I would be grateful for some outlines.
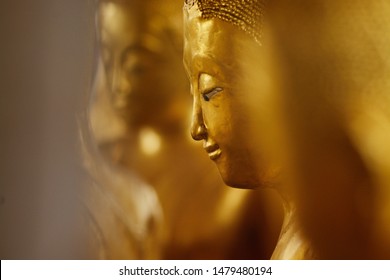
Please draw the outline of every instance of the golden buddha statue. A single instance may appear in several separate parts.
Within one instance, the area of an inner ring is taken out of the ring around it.
[[[299,216],[302,222],[302,228],[321,259],[390,259],[390,104],[389,94],[390,50],[389,22],[390,8],[386,1],[341,0],[337,1],[278,1],[278,6],[274,6],[273,33],[277,39],[284,85],[289,85],[279,91],[279,108],[283,108],[281,123],[285,132],[283,139],[290,150],[289,165],[292,174],[291,189],[295,190]]]
[[[279,166],[266,151],[269,140],[263,130],[264,123],[270,122],[259,114],[261,96],[269,94],[272,86],[268,78],[263,80],[259,72],[267,76],[266,56],[263,47],[267,45],[263,38],[264,12],[264,1],[258,0],[239,1],[209,0],[186,0],[184,9],[185,27],[184,64],[190,81],[193,100],[193,110],[191,132],[193,139],[203,142],[203,146],[210,158],[216,165],[225,183],[230,186],[241,188],[272,188],[278,191],[284,199],[285,218],[278,242],[271,259],[296,259],[313,258],[306,241],[302,237],[295,216],[295,207],[288,197],[288,193],[279,183]],[[259,83],[256,79],[264,81]]]
[[[141,1],[129,0],[101,0],[97,14],[100,57],[90,115],[94,140],[103,160],[120,173],[119,178],[130,178],[131,172],[146,182],[150,199],[161,211],[161,219],[157,220],[159,211],[147,211],[157,225],[163,225],[158,230],[164,234],[150,234],[163,241],[151,243],[160,246],[159,255],[154,254],[150,258],[187,259],[240,259],[267,258],[272,248],[268,244],[275,243],[274,232],[278,227],[278,213],[265,214],[266,205],[258,202],[265,200],[264,196],[252,197],[247,190],[226,189],[217,171],[213,169],[212,163],[198,149],[188,135],[186,125],[190,117],[190,97],[186,94],[188,87],[182,63],[182,0],[165,2],[154,0]],[[123,190],[126,180],[122,179],[122,183],[114,195],[132,196],[142,202],[135,187],[133,193],[129,190]],[[259,235],[264,237],[258,240],[241,238],[249,232],[250,236]],[[151,191],[155,192],[158,202],[154,201]],[[150,257],[147,253],[140,258]],[[105,180],[104,184],[110,184],[109,180]]]
[[[135,174],[108,164],[99,156],[98,151],[94,151],[84,134],[84,160],[91,179],[86,185],[87,187],[84,194],[84,203],[87,214],[84,218],[87,233],[89,237],[87,246],[89,259],[156,259],[161,258],[161,253],[164,237],[161,205],[154,189]]]

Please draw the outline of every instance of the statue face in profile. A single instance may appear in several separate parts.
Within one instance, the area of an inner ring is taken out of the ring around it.
[[[183,102],[182,93],[186,90],[184,70],[182,72],[182,58],[175,42],[177,34],[171,29],[175,28],[167,23],[168,19],[176,16],[165,11],[166,7],[153,0],[141,1],[130,0],[126,1],[120,0],[104,0],[99,4],[98,21],[98,27],[100,50],[107,82],[111,104],[115,111],[129,124],[135,126],[140,126],[144,125],[157,126],[172,124],[172,119],[177,116],[172,113],[172,107],[179,108],[178,102]]]
[[[263,158],[258,146],[260,140],[258,139],[259,133],[258,124],[255,116],[258,108],[253,101],[254,96],[260,94],[247,86],[251,79],[247,63],[247,51],[260,48],[254,39],[235,26],[229,23],[216,18],[206,19],[202,18],[196,4],[185,12],[185,35],[184,62],[191,86],[191,93],[193,97],[193,109],[191,131],[192,137],[197,141],[203,140],[203,146],[209,156],[216,164],[225,183],[230,186],[245,188],[252,188],[265,185],[268,178],[269,169]]]

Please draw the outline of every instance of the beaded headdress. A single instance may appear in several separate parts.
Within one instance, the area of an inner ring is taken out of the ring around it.
[[[190,10],[196,4],[201,14],[201,17],[205,19],[217,18],[230,23],[234,24],[254,38],[261,45],[262,29],[265,6],[265,0],[185,0],[184,9]]]

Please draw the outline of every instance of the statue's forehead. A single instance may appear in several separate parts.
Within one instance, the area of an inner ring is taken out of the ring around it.
[[[237,52],[240,48],[243,33],[234,26],[218,19],[214,19],[192,18],[191,20],[185,22],[186,28],[185,33],[184,62],[188,73],[196,75],[199,71],[209,73],[218,73],[224,69],[228,71],[236,66],[240,62],[236,60],[239,56]]]
[[[167,37],[165,33],[164,25],[161,24],[161,20],[154,20],[158,17],[146,10],[144,6],[139,5],[132,1],[122,3],[113,1],[101,4],[99,12],[99,24],[98,26],[102,41],[107,43],[112,46],[124,47],[135,46],[141,46],[155,53],[161,53],[165,48]]]
[[[210,19],[206,19],[199,17],[186,18],[184,23],[185,27],[185,42],[188,48],[192,49],[192,51],[199,52],[213,51],[218,50],[219,52],[226,48],[228,44],[232,43],[233,40],[239,37],[237,31],[235,27],[218,19],[214,18]]]
[[[142,32],[155,31],[156,33],[167,27],[168,23],[167,16],[174,16],[174,14],[170,13],[165,14],[163,8],[160,6],[154,6],[150,7],[152,0],[145,1],[147,2],[127,1],[113,1],[100,4],[99,9],[99,20],[105,25],[112,28],[121,29],[122,33],[128,30],[134,32]]]
[[[110,2],[101,4],[99,11],[99,28],[103,31],[119,35],[135,33],[140,26],[140,20],[130,5],[126,5]]]

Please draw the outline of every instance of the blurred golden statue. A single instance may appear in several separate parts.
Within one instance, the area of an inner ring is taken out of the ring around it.
[[[274,234],[279,226],[279,212],[265,213],[264,208],[276,209],[264,202],[266,196],[250,196],[248,191],[225,188],[218,173],[206,157],[190,139],[187,128],[190,117],[190,99],[187,82],[182,63],[182,0],[168,1],[102,0],[98,5],[98,40],[100,57],[90,115],[93,137],[103,161],[109,165],[108,170],[116,170],[106,177],[102,185],[114,184],[117,191],[112,193],[113,186],[108,191],[114,199],[128,202],[134,209],[123,203],[119,206],[124,212],[144,210],[145,216],[142,223],[148,224],[143,232],[144,239],[129,237],[137,242],[150,244],[138,258],[201,259],[239,259],[268,258],[276,239]],[[109,258],[117,258],[114,247]],[[108,231],[114,231],[116,224],[112,222]],[[148,203],[142,207],[142,201],[146,196]],[[128,258],[137,258],[129,250]],[[137,177],[147,183],[138,182],[132,177]],[[153,246],[162,247],[156,251]],[[110,183],[109,176],[115,177]]]
[[[209,0],[186,0],[185,5],[185,33],[184,62],[190,82],[193,97],[192,136],[194,140],[203,140],[203,146],[210,159],[215,162],[224,181],[227,185],[240,188],[272,188],[281,193],[284,201],[285,218],[278,242],[271,259],[297,259],[312,258],[311,251],[301,235],[295,217],[295,207],[288,197],[288,193],[279,183],[280,168],[267,153],[267,144],[270,140],[263,133],[263,124],[272,121],[259,114],[261,95],[269,94],[270,86],[265,77],[259,77],[260,72],[267,76],[266,54],[260,46],[263,45],[264,1],[258,0],[239,1]]]
[[[288,157],[291,185],[295,192],[299,214],[305,234],[310,240],[320,259],[390,259],[390,75],[390,6],[388,1],[343,0],[337,1],[327,1],[311,0],[295,2],[281,0],[274,6],[272,26],[280,57],[281,81],[278,99],[281,121],[277,126],[283,126],[285,144],[290,150]]]

